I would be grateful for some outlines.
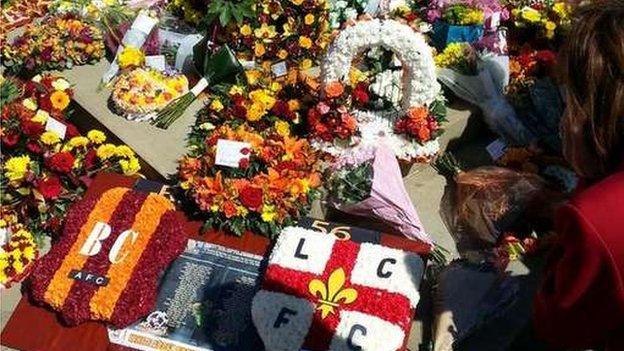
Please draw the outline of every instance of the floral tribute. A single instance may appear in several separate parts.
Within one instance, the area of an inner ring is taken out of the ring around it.
[[[348,148],[386,143],[401,160],[408,162],[425,162],[431,160],[439,150],[437,138],[442,132],[441,126],[446,112],[435,74],[435,66],[431,49],[426,43],[422,35],[416,32],[409,26],[393,20],[385,20],[373,19],[359,22],[341,31],[331,46],[322,66],[322,88],[319,101],[308,113],[308,123],[314,146],[331,155],[338,156]],[[402,89],[403,97],[399,107],[392,104],[394,111],[375,111],[367,108],[375,93],[372,85],[365,79],[357,79],[353,82],[353,70],[351,66],[356,54],[365,50],[378,47],[382,47],[393,52],[402,64],[404,77]],[[352,86],[347,88],[349,82]]]
[[[510,21],[516,29],[530,33],[536,33],[538,37],[549,39],[554,39],[557,33],[565,32],[571,23],[571,14],[574,6],[569,3],[557,1],[510,1],[508,5],[511,8],[510,13]],[[531,38],[536,35],[530,34]]]
[[[251,19],[246,19],[240,24],[233,24],[224,32],[228,34],[222,39],[236,51],[249,60],[274,62],[284,60],[299,66],[304,69],[310,68],[316,60],[324,51],[329,40],[329,31],[328,10],[326,0],[262,0],[255,4],[256,16]]]
[[[3,240],[8,236],[8,240],[0,247],[0,287],[10,288],[13,283],[18,283],[28,275],[32,267],[32,263],[38,258],[38,247],[31,232],[24,228],[22,224],[18,222],[18,218],[16,214],[3,208],[0,220],[0,234]]]
[[[1,200],[2,206],[13,209],[19,214],[20,220],[29,231],[39,238],[46,234],[56,236],[60,231],[65,213],[70,204],[82,197],[91,176],[101,171],[119,172],[131,176],[140,170],[139,160],[129,146],[106,143],[107,136],[99,130],[91,130],[83,136],[77,130],[67,119],[70,115],[71,109],[69,105],[73,91],[69,82],[61,77],[48,74],[36,76],[21,86],[21,95],[16,99],[2,106],[1,116],[2,124],[0,130],[2,150],[0,174]],[[53,123],[62,127],[65,135],[60,135],[58,129],[47,128]]]
[[[164,108],[172,101],[188,92],[188,80],[184,75],[168,74],[151,69],[138,68],[122,74],[116,81],[111,96],[115,111],[121,114],[128,119],[141,121],[150,120],[156,117],[156,113]],[[122,63],[123,51],[119,58],[120,65]]]
[[[369,243],[359,243],[338,240],[335,236],[296,227],[288,227],[283,230],[272,251],[260,290],[252,301],[252,319],[267,350],[340,350],[357,349],[382,351],[401,350],[411,327],[411,319],[419,299],[418,287],[424,266],[422,259],[416,254]]]
[[[180,161],[178,173],[180,184],[205,220],[204,229],[222,229],[240,236],[247,230],[273,238],[283,226],[290,225],[308,211],[320,185],[317,157],[307,140],[291,135],[288,123],[278,120],[274,127],[259,131],[246,124],[237,126],[223,125],[216,128],[208,121],[200,124],[191,137],[190,153]],[[215,164],[220,142],[224,140],[242,142],[248,145],[240,150],[241,156],[240,161],[233,167]]]
[[[59,17],[51,17],[38,24],[29,24],[22,35],[17,38],[9,45],[4,45],[2,54],[5,65],[14,73],[27,72],[39,72],[47,70],[59,70],[79,65],[97,63],[104,55],[104,45],[101,31],[96,27],[85,23],[70,15]]]
[[[98,196],[87,197],[74,205],[68,214],[63,234],[57,244],[53,246],[50,252],[36,263],[30,278],[32,296],[34,300],[48,305],[57,311],[70,326],[91,320],[105,321],[118,328],[122,328],[148,314],[153,307],[157,294],[158,277],[167,266],[184,250],[187,239],[181,218],[170,201],[161,195],[133,191],[127,188],[113,188]]]

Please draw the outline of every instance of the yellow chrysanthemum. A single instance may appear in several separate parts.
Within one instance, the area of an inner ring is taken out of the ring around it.
[[[240,33],[244,36],[249,36],[253,33],[251,28],[247,23],[240,28]]]
[[[115,152],[115,156],[126,158],[133,158],[135,155],[134,151],[129,147],[126,145],[120,145],[116,147]]]
[[[307,58],[303,60],[302,60],[300,64],[300,68],[303,70],[307,70],[311,68],[313,64],[312,60]]]
[[[216,112],[221,112],[219,111],[223,110],[224,106],[220,100],[219,98],[212,100],[212,101],[209,106],[210,108],[211,109]]]
[[[87,147],[85,146],[89,145],[90,141],[87,137],[81,136],[76,136],[78,137],[74,137],[69,140],[69,146],[70,144],[73,148],[80,147]]]
[[[247,82],[251,85],[256,85],[261,77],[262,77],[262,73],[259,70],[255,69],[251,69],[253,70],[249,70],[245,71],[246,79],[247,77]]]
[[[264,222],[270,222],[274,221],[276,216],[277,216],[277,212],[275,211],[275,207],[274,205],[270,205],[264,204],[262,208],[262,210],[261,217]]]
[[[254,34],[257,38],[262,39],[270,39],[274,38],[277,34],[275,26],[265,24],[264,22],[261,26],[261,27],[257,28],[254,30]]]
[[[290,126],[288,122],[279,120],[275,122],[274,127],[277,133],[282,137],[287,136],[290,134]]]
[[[265,89],[258,89],[253,91],[248,95],[254,104],[261,104],[262,108],[267,110],[272,108],[276,101],[276,100],[272,95],[270,91]]]
[[[304,18],[304,22],[306,25],[310,25],[314,23],[315,21],[315,16],[312,14],[307,14]]]
[[[145,56],[142,50],[131,45],[129,45],[124,47],[117,57],[117,61],[120,68],[124,69],[132,67],[138,67],[143,65],[145,61]]]
[[[54,131],[47,131],[43,133],[42,133],[40,137],[40,140],[43,144],[48,145],[53,145],[60,142],[60,136]]]
[[[126,175],[133,175],[139,171],[140,169],[140,164],[137,158],[136,157],[132,157],[126,160],[124,159],[119,161],[119,165],[121,166],[122,172]]]
[[[87,138],[92,142],[95,144],[100,144],[106,141],[106,134],[98,130],[92,130],[87,133]]]
[[[228,92],[228,94],[232,96],[233,95],[242,95],[243,93],[244,92],[242,87],[238,85],[233,85]]]
[[[24,178],[30,167],[31,160],[29,156],[25,155],[26,156],[21,156],[13,157],[7,160],[4,166],[5,175],[10,181],[15,182],[21,181]]]
[[[521,11],[521,17],[525,20],[529,22],[534,23],[541,21],[542,16],[539,11],[529,7],[524,7]]]
[[[302,4],[304,0],[290,0],[292,3],[298,6]]]
[[[279,58],[283,60],[287,58],[289,54],[287,50],[281,49],[280,49],[277,54],[278,58]]]
[[[246,116],[247,120],[251,121],[252,122],[260,120],[266,113],[268,111],[264,108],[263,104],[256,102],[255,102],[247,109]]]
[[[102,160],[106,160],[114,156],[116,150],[116,146],[112,144],[103,144],[97,148],[96,153],[97,157],[101,159]]]
[[[258,57],[259,57],[263,56],[266,52],[266,50],[264,44],[259,42],[254,45],[254,55]]]

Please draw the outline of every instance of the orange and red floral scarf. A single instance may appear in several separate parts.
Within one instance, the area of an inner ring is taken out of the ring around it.
[[[183,251],[187,240],[182,221],[171,202],[161,195],[139,192],[126,188],[113,188],[100,196],[87,198],[74,205],[68,214],[62,237],[43,258],[36,263],[31,276],[31,292],[35,300],[49,305],[59,312],[69,325],[74,325],[90,320],[98,320],[108,322],[116,327],[124,327],[145,315],[152,309],[156,299],[159,274]]]

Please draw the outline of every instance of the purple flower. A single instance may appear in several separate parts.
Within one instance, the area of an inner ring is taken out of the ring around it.
[[[427,12],[427,16],[428,22],[432,23],[441,18],[441,13],[439,9],[429,9]]]
[[[52,59],[52,49],[51,47],[47,47],[40,53],[40,57],[45,61],[51,61]]]
[[[93,40],[90,29],[86,27],[82,29],[80,33],[80,38],[84,43],[89,44],[93,42]]]

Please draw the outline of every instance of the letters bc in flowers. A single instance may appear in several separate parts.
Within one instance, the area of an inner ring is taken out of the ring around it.
[[[252,319],[268,350],[318,350],[357,349],[382,351],[400,349],[409,330],[413,311],[419,299],[418,287],[423,268],[423,262],[418,255],[369,243],[359,244],[354,242],[339,240],[333,236],[297,227],[287,227],[282,232],[271,255],[261,289],[254,298],[252,306]]]
[[[149,312],[155,303],[158,274],[184,249],[187,237],[170,201],[159,195],[136,192],[125,188],[115,188],[105,192],[100,198],[90,197],[76,204],[69,212],[62,238],[51,250],[49,254],[36,263],[31,276],[32,294],[35,300],[49,305],[60,313],[68,324],[73,325],[89,320],[106,321],[121,329]]]

